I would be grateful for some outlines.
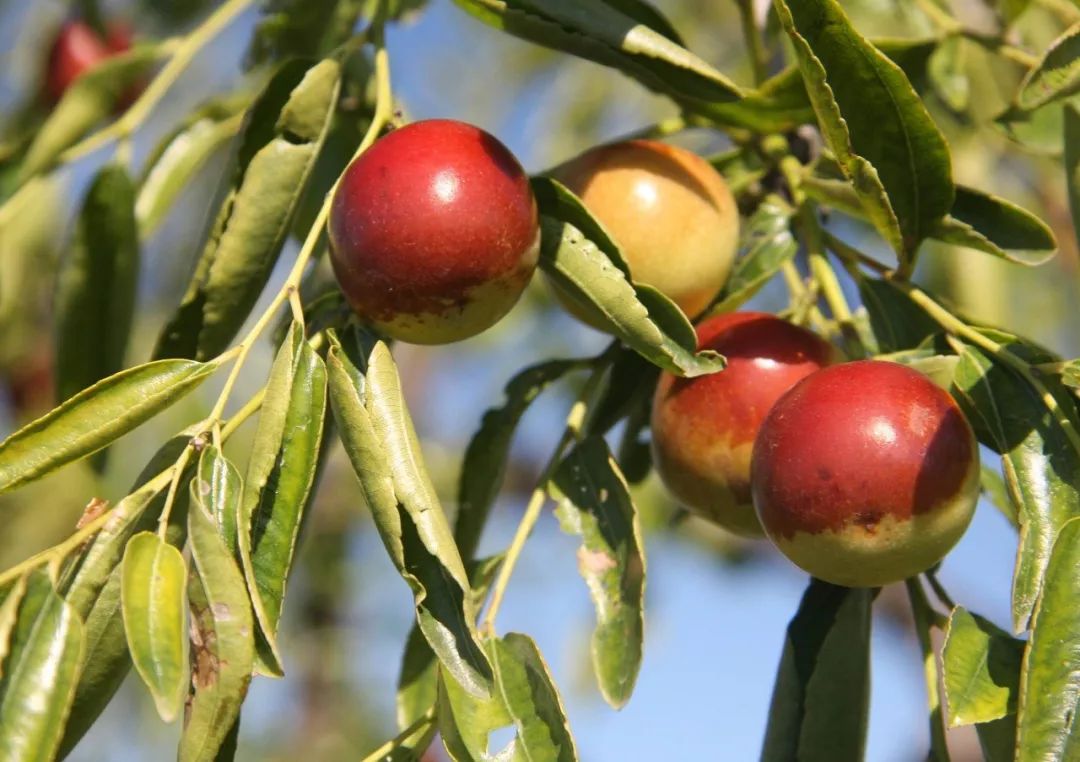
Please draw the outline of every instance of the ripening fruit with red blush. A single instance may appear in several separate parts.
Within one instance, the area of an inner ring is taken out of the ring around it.
[[[526,174],[510,151],[493,136],[476,127],[451,120],[429,120],[399,128],[377,142],[346,169],[333,199],[329,223],[332,263],[343,292],[356,313],[388,336],[416,344],[441,344],[468,338],[492,326],[514,306],[536,269],[540,238],[537,206]]]
[[[751,451],[761,423],[775,402],[798,381],[832,362],[834,347],[813,333],[766,313],[744,312],[717,315],[702,322],[697,328],[699,349],[712,349],[727,357],[727,367],[719,372],[694,378],[680,378],[668,373],[662,374],[654,398],[651,423],[653,458],[659,475],[671,493],[691,511],[743,536],[759,536],[763,533],[751,501],[750,474]]]
[[[917,371],[901,365],[878,361],[860,361],[826,368],[802,380],[777,402],[762,426],[752,454],[752,485],[754,504],[766,533],[789,559],[815,577],[846,587],[871,587],[899,581],[931,568],[956,544],[970,523],[979,493],[979,458],[975,437],[963,413],[949,395]]]
[[[634,281],[657,288],[692,318],[702,313],[725,284],[734,262],[739,236],[739,218],[736,202],[723,177],[704,158],[682,148],[650,140],[633,140],[596,147],[557,168],[552,175],[574,192],[619,245]],[[597,328],[596,321],[560,291],[555,291],[566,308],[574,315]]]
[[[130,28],[121,24],[110,25],[107,39],[102,39],[93,28],[81,21],[71,21],[64,24],[56,38],[50,53],[45,85],[48,98],[54,103],[60,100],[65,91],[81,74],[113,55],[127,51],[131,46]]]

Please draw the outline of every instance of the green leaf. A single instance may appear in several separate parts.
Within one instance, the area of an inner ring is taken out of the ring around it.
[[[439,663],[418,626],[414,625],[407,638],[400,671],[396,701],[398,727],[408,728],[436,704],[439,693]],[[505,556],[501,554],[467,564],[471,588],[470,597],[474,609],[480,611],[487,596]],[[469,700],[480,706],[492,698],[483,699],[467,698],[463,691],[451,677],[452,682],[463,701]],[[422,735],[416,742],[407,744],[414,749],[430,740]]]
[[[801,0],[795,4],[775,0],[775,7],[784,28],[793,43],[806,86],[824,136],[844,172],[851,181],[876,228],[895,249],[902,262],[911,261],[918,246],[934,224],[949,211],[954,197],[948,146],[902,70],[854,29],[837,0]]]
[[[1080,754],[1080,706],[1080,661],[1076,658],[1080,648],[1080,634],[1076,622],[1076,602],[1080,593],[1080,519],[1074,518],[1063,524],[1054,544],[1046,570],[1045,582],[1032,618],[1032,630],[1021,674],[1016,762],[1034,762],[1038,760],[1075,760]]]
[[[789,229],[790,216],[778,206],[767,200],[760,204],[743,233],[742,249],[746,252],[737,259],[732,273],[719,298],[718,303],[709,310],[715,313],[732,311],[740,307],[757,293],[779,270],[782,265],[793,257],[799,247]]]
[[[1016,715],[1012,714],[1001,719],[986,723],[978,723],[975,727],[985,762],[1014,762],[1015,758],[1016,738]]]
[[[129,539],[123,560],[121,594],[125,631],[134,666],[153,697],[159,714],[165,722],[172,722],[182,706],[188,681],[188,643],[185,617],[187,568],[181,552],[152,532],[142,532]]]
[[[287,236],[291,222],[324,141],[337,101],[341,77],[340,64],[329,58],[313,66],[307,61],[292,61],[282,65],[248,113],[246,129],[239,142],[237,174],[179,308],[165,326],[155,349],[155,357],[211,358],[224,350],[235,336],[262,292]]]
[[[198,491],[198,499],[205,508],[212,512],[214,521],[219,528],[226,545],[234,554],[238,552],[237,527],[236,523],[242,501],[243,482],[238,470],[217,448],[211,445],[205,448],[200,457],[197,472],[191,483],[192,494]]]
[[[1048,104],[1080,92],[1080,23],[1076,23],[1068,29],[1049,46],[1038,63],[1027,72],[1016,94],[1014,108],[1022,112],[1030,112]]]
[[[58,588],[85,624],[85,648],[79,679],[59,755],[65,757],[93,724],[119,688],[131,666],[124,626],[122,607],[122,559],[128,539],[136,532],[154,529],[165,501],[168,480],[154,478],[174,464],[183,449],[191,445],[192,437],[199,433],[196,427],[191,427],[166,442],[150,460],[136,481],[131,493],[111,509],[110,519],[88,544],[76,563],[67,570]],[[186,532],[186,488],[177,493],[166,533],[167,541],[178,548],[184,543]],[[181,478],[180,485],[186,484],[186,473]]]
[[[556,181],[549,178],[534,178],[533,185],[542,214],[541,221],[542,236],[540,266],[557,287],[637,352],[656,365],[679,375],[696,376],[714,372],[724,367],[723,358],[712,351],[697,352],[695,332],[683,313],[663,295],[651,287],[633,284],[617,246],[572,193]]]
[[[937,323],[902,291],[885,279],[861,278],[858,285],[861,298],[870,318],[871,329],[882,353],[890,353],[913,349],[919,346],[928,338],[938,333],[940,329]]]
[[[71,706],[84,647],[84,625],[71,607],[57,594],[46,571],[40,569],[27,576],[25,592],[19,605],[0,684],[0,759],[32,762],[46,762],[55,756]]]
[[[547,386],[561,378],[569,372],[587,367],[589,361],[568,359],[555,359],[541,362],[524,369],[512,378],[504,388],[505,401],[501,406],[491,408],[484,414],[480,426],[468,444],[461,469],[458,491],[458,511],[455,518],[454,539],[463,558],[470,559],[474,555],[488,516],[500,490],[510,452],[510,445],[519,421],[531,404]]]
[[[812,578],[798,611],[788,627],[773,694],[761,762],[798,760],[807,762],[862,759],[866,740],[870,669],[869,660],[872,590],[839,587]]]
[[[981,467],[980,481],[982,493],[999,512],[1007,519],[1014,529],[1019,529],[1019,519],[1016,506],[1013,501],[1003,478],[997,471],[984,463]]]
[[[96,452],[173,404],[195,388],[220,366],[220,362],[203,363],[184,360],[161,360],[127,369],[101,381],[73,397],[49,413],[12,434],[0,444],[0,492],[7,491],[39,478],[62,466]]]
[[[1031,3],[1031,0],[993,0],[992,5],[995,6],[1005,26],[1011,25],[1021,15],[1025,12]]]
[[[244,482],[245,490],[237,524],[240,553],[262,639],[259,654],[263,669],[275,677],[282,674],[280,656],[277,649],[276,635],[304,508],[315,479],[326,408],[326,369],[321,359],[307,343],[302,326],[295,322],[274,361]]]
[[[689,105],[731,102],[743,94],[732,81],[674,41],[623,13],[612,4],[596,0],[456,0],[457,5],[482,21],[505,32],[550,48],[564,51],[622,71],[652,90],[667,94]]]
[[[532,640],[525,635],[510,633],[504,639],[488,639],[486,646],[496,672],[497,693],[490,698],[481,700],[469,695],[443,670],[439,684],[439,726],[446,748],[454,762],[495,762],[499,760],[549,760],[553,762],[571,762],[578,757],[561,701],[543,659]],[[492,732],[507,727],[514,728],[515,736],[506,748],[489,755],[489,737]]]
[[[129,96],[131,89],[141,81],[162,52],[160,46],[151,44],[138,46],[130,50],[103,60],[75,80],[38,130],[33,142],[27,151],[20,173],[22,180],[49,168],[62,153],[112,114],[122,99]]]
[[[638,514],[626,482],[602,437],[592,436],[586,438],[563,458],[552,477],[553,494],[558,501],[557,515],[564,531],[579,535],[583,542],[577,553],[579,570],[586,582],[596,609],[597,623],[592,639],[592,659],[601,692],[608,703],[619,709],[629,700],[640,668],[644,623],[645,556]]]
[[[1013,583],[1012,606],[1013,627],[1017,633],[1025,629],[1041,587],[1054,539],[1067,519],[1080,514],[1080,456],[1037,392],[1011,371],[995,363],[980,350],[968,346],[961,352],[954,383],[957,397],[973,426],[980,441],[1002,455],[1003,471],[1009,493],[1019,509],[1020,537]],[[1052,380],[1044,378],[1049,388]]]
[[[244,576],[235,559],[225,522],[232,523],[242,486],[235,468],[212,446],[201,454],[198,475],[191,483],[191,505],[187,516],[193,567],[188,586],[192,620],[192,664],[191,687],[178,756],[182,762],[214,761],[239,719],[241,705],[246,695],[255,659],[254,619]]]
[[[74,246],[60,274],[56,302],[56,388],[58,402],[63,402],[82,390],[122,369],[133,320],[139,265],[139,245],[134,213],[135,189],[125,170],[117,165],[108,165],[99,172],[88,192],[78,222]]]
[[[1075,104],[1069,103],[1064,107],[1064,162],[1072,222],[1075,235],[1080,241],[1080,109]]]
[[[950,215],[942,219],[929,234],[934,238],[950,243],[975,249],[1017,263],[1032,266],[1043,264],[1057,253],[1057,242],[1051,229],[1035,215],[1004,199],[973,189],[957,185],[955,200]]]
[[[681,36],[669,20],[647,0],[601,0],[606,4],[639,23],[647,26],[680,46],[684,46]]]
[[[199,119],[175,136],[155,162],[140,187],[135,205],[135,213],[141,237],[146,240],[155,232],[189,182],[209,160],[237,135],[241,119],[235,117],[218,121],[211,118]]]
[[[19,579],[5,591],[2,604],[0,604],[0,679],[4,673],[4,662],[12,645],[11,640],[16,623],[18,610],[26,592],[27,580],[25,576]]]
[[[462,686],[472,694],[484,698],[490,693],[491,669],[479,643],[474,624],[476,612],[469,595],[470,586],[458,548],[454,543],[448,522],[423,465],[422,454],[402,395],[397,371],[388,348],[382,342],[359,345],[355,332],[348,334],[345,345],[332,334],[328,360],[331,403],[342,441],[390,558],[413,592],[418,625],[439,659]]]
[[[526,634],[510,633],[503,638],[489,641],[488,650],[495,672],[499,695],[517,731],[517,745],[525,759],[542,759],[560,762],[571,762],[577,759],[577,752],[562,703],[543,658],[533,641]]]
[[[957,35],[943,41],[931,57],[929,63],[929,75],[935,92],[950,110],[957,113],[964,113],[968,107],[971,87],[966,70],[965,41]]]
[[[957,606],[950,617],[942,653],[945,693],[947,700],[950,727],[997,720],[1016,712],[1021,664],[1025,644],[998,628],[987,620]]]

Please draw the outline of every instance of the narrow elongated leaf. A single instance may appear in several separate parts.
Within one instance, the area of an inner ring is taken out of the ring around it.
[[[439,696],[439,663],[418,625],[414,625],[407,639],[400,670],[396,700],[398,725],[401,729],[409,727],[434,706]],[[501,554],[474,562],[468,565],[470,583],[472,587],[470,598],[475,609],[479,611],[483,605],[505,556]],[[461,702],[471,701],[481,708],[487,701],[496,700],[490,696],[485,699],[468,697],[453,678],[448,678],[460,696]],[[416,750],[416,743],[405,744]],[[428,739],[421,736],[418,740],[422,743]]]
[[[968,107],[971,87],[966,70],[965,40],[957,35],[944,40],[931,57],[929,63],[929,76],[935,92],[948,108],[957,113],[964,113]]]
[[[1070,103],[1065,105],[1064,112],[1064,161],[1071,216],[1076,237],[1080,240],[1080,108]]]
[[[334,336],[328,358],[331,403],[345,449],[357,475],[381,537],[394,564],[413,592],[418,625],[439,659],[467,691],[481,697],[489,695],[491,671],[474,629],[475,609],[468,595],[470,585],[446,518],[423,466],[422,456],[401,392],[397,372],[388,348],[381,341],[372,348],[354,346],[355,336],[345,346]],[[357,362],[367,371],[361,374]],[[357,356],[355,362],[345,351]]]
[[[791,38],[813,107],[826,140],[856,190],[871,220],[903,260],[908,260],[936,222],[949,212],[954,197],[948,146],[902,70],[856,31],[836,0],[802,0],[790,3],[776,0],[774,4],[783,27]]]
[[[712,308],[712,312],[725,312],[735,310],[755,295],[778,271],[783,264],[794,256],[798,247],[789,229],[789,215],[775,204],[765,201],[758,208],[744,233],[741,247],[743,252],[737,260],[732,273],[716,305]]]
[[[212,513],[213,518],[227,547],[235,554],[238,548],[236,523],[242,501],[243,483],[238,470],[217,448],[211,445],[205,448],[200,457],[197,471],[191,483],[192,496],[198,491],[198,499],[204,508]]]
[[[26,577],[20,577],[4,594],[3,601],[0,605],[0,679],[4,673],[4,662],[11,647],[11,640],[19,607],[25,594],[27,585]]]
[[[871,590],[838,587],[813,579],[804,595],[798,611],[789,625],[774,689],[761,762],[778,762],[798,759],[808,762],[863,758],[866,737],[870,671],[869,665],[870,614],[873,595]]]
[[[1057,253],[1057,242],[1052,230],[1040,219],[1024,209],[1001,198],[970,188],[958,185],[952,211],[936,225],[930,236],[946,242],[975,249],[1017,263],[1032,266],[1042,265]]]
[[[729,79],[664,34],[641,23],[603,0],[556,0],[550,3],[530,0],[455,0],[456,4],[475,17],[498,29],[547,47],[567,52],[622,71],[649,88],[689,103],[731,102],[743,92]]]
[[[127,646],[122,609],[122,560],[128,539],[137,532],[154,529],[164,504],[169,479],[159,478],[162,473],[171,478],[171,466],[199,432],[196,427],[191,427],[168,440],[149,461],[133,485],[131,493],[112,508],[110,518],[82,552],[78,561],[65,572],[58,589],[85,623],[86,643],[79,679],[59,754],[62,759],[73,749],[108,704],[129,672],[131,661]],[[176,494],[166,533],[168,543],[177,547],[184,545],[186,531],[186,488]],[[180,485],[186,485],[186,474],[181,476]]]
[[[542,238],[540,266],[559,289],[606,326],[615,335],[651,362],[678,375],[693,376],[710,373],[723,368],[724,359],[712,351],[696,352],[696,335],[684,314],[669,300],[653,288],[633,283],[626,265],[615,243],[572,193],[556,181],[549,178],[535,178],[532,183],[542,214],[541,222]]]
[[[188,524],[193,567],[188,586],[192,620],[192,675],[178,757],[183,762],[214,762],[239,718],[240,709],[248,688],[255,659],[254,617],[243,574],[236,561],[223,521],[231,521],[242,485],[234,467],[213,447],[204,451],[200,459],[199,476],[192,480]],[[211,482],[204,481],[204,476],[211,476]]]
[[[637,511],[625,480],[601,436],[592,436],[585,439],[564,458],[553,475],[552,482],[559,505],[556,513],[564,530],[583,538],[578,553],[579,571],[585,580],[596,608],[597,624],[592,639],[592,659],[601,692],[608,703],[618,709],[630,699],[640,666],[643,645],[645,568],[644,546]]]
[[[59,103],[50,112],[49,117],[37,132],[19,174],[25,179],[50,167],[65,149],[71,146],[111,114],[120,102],[146,74],[161,52],[158,45],[140,45],[128,51],[105,59],[77,78],[65,92]]]
[[[527,635],[509,632],[504,638],[491,640],[488,649],[496,675],[496,685],[503,703],[517,731],[517,745],[524,759],[542,759],[560,762],[571,762],[577,759],[577,752],[562,703],[543,658],[535,644]]]
[[[141,237],[145,240],[154,233],[190,179],[221,149],[236,136],[241,123],[240,116],[219,121],[209,118],[199,119],[174,137],[156,161],[140,187],[135,205],[135,213]]]
[[[951,613],[942,654],[945,693],[947,702],[950,727],[976,723],[985,723],[1000,719],[1016,712],[1019,690],[1020,669],[1025,644],[982,618],[958,607]]]
[[[968,346],[961,354],[954,381],[957,397],[981,441],[1002,455],[1003,472],[1009,493],[1019,509],[1020,534],[1012,596],[1013,631],[1019,632],[1025,629],[1041,587],[1054,539],[1067,519],[1080,514],[1080,457],[1035,390],[1010,371],[995,364],[980,350]]]
[[[135,189],[125,170],[117,165],[108,165],[99,172],[88,192],[78,222],[74,246],[60,274],[56,304],[56,389],[58,402],[63,402],[82,390],[122,369],[133,318],[139,266],[139,245],[134,213]]]
[[[567,373],[587,366],[587,360],[549,360],[528,367],[513,377],[504,388],[505,400],[503,405],[489,409],[484,415],[479,428],[469,442],[462,465],[458,491],[458,512],[455,518],[454,538],[463,559],[469,559],[474,555],[489,513],[501,486],[510,452],[511,441],[520,420],[535,398],[550,384],[560,379]]]
[[[57,408],[11,435],[0,444],[0,493],[39,478],[64,465],[96,452],[179,400],[196,387],[220,366],[218,362],[204,363],[181,360],[162,360],[127,369],[101,381],[73,397]]]
[[[185,616],[187,569],[180,551],[151,532],[142,532],[129,539],[123,562],[121,591],[124,623],[128,644],[136,670],[151,693],[159,714],[165,722],[171,722],[179,711],[185,695],[188,675],[188,646]]]
[[[1048,104],[1080,92],[1080,22],[1072,26],[1053,42],[1049,46],[1037,64],[1028,71],[1016,94],[1015,108],[1022,112],[1030,112]]]
[[[326,371],[322,361],[306,341],[302,326],[294,323],[274,362],[244,483],[245,490],[237,523],[240,554],[262,638],[259,656],[264,669],[274,675],[281,675],[281,663],[276,644],[276,634],[304,507],[315,477],[326,406]]]
[[[1056,538],[1047,568],[1045,582],[1032,619],[1032,631],[1023,663],[1021,679],[1016,762],[1031,762],[1049,760],[1075,760],[1080,754],[1080,634],[1076,626],[1075,605],[1080,592],[1080,519],[1074,518],[1064,524]]]
[[[37,569],[28,576],[25,593],[20,603],[0,684],[0,759],[33,762],[45,762],[53,758],[59,745],[74,693],[84,646],[83,623],[69,605],[56,593],[46,571]]]
[[[561,701],[543,659],[532,640],[525,635],[510,633],[503,639],[487,639],[486,647],[496,671],[496,693],[485,700],[467,694],[444,669],[440,674],[438,713],[440,731],[448,753],[455,762],[509,762],[513,760],[550,760],[554,762],[570,762],[578,757]],[[490,750],[492,732],[509,727],[515,731],[513,739],[502,749]]]
[[[859,294],[868,313],[872,331],[882,353],[890,353],[914,349],[940,330],[939,325],[904,293],[886,280],[864,278],[859,281]]]
[[[669,20],[647,0],[602,0],[605,4],[617,10],[626,16],[641,24],[644,24],[680,46],[684,45],[682,38]]]
[[[263,289],[276,262],[331,121],[340,86],[340,64],[330,58],[312,66],[310,62],[294,61],[284,64],[249,111],[238,154],[238,166],[231,193],[227,197],[180,306],[160,335],[155,357],[211,358],[226,348],[247,317]]]

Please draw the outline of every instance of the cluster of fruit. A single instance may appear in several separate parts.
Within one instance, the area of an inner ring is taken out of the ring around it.
[[[654,397],[651,426],[654,461],[664,484],[691,510],[743,536],[767,535],[790,560],[816,577],[845,586],[879,586],[909,577],[935,565],[961,537],[972,517],[979,491],[979,455],[972,429],[952,398],[915,369],[884,361],[839,362],[835,348],[810,331],[768,314],[744,312],[708,316],[696,327],[700,347],[726,355],[726,370],[693,379],[663,374]],[[515,304],[536,269],[540,238],[537,207],[526,173],[505,146],[483,130],[457,122],[432,119],[395,130],[354,161],[341,178],[329,219],[332,260],[340,285],[355,312],[386,335],[411,343],[444,343],[472,336],[495,324]],[[692,318],[702,314],[723,287],[733,264],[738,241],[738,210],[724,180],[707,162],[691,152],[657,142],[636,140],[594,148],[553,172],[576,195],[619,244],[636,281],[656,287]],[[593,322],[568,296],[558,295],[567,309],[587,322]]]

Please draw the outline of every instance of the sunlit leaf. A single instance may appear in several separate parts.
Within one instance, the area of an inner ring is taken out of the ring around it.
[[[1024,644],[984,619],[958,607],[951,613],[942,654],[944,681],[950,727],[997,720],[1016,712],[1021,662],[1023,656]]]
[[[625,480],[601,436],[587,438],[566,455],[551,478],[559,504],[557,514],[564,530],[581,536],[582,544],[578,551],[578,568],[587,584],[596,609],[597,623],[592,639],[592,660],[601,691],[608,703],[618,709],[628,701],[635,684],[642,656],[644,617],[645,556],[637,511]]]
[[[1015,204],[990,194],[957,185],[955,201],[949,215],[941,220],[930,234],[934,238],[950,243],[975,249],[1017,263],[1032,266],[1043,264],[1057,253],[1057,242],[1051,229],[1039,218]]]
[[[123,559],[121,593],[124,624],[129,648],[135,668],[151,693],[159,714],[168,723],[175,718],[182,705],[188,681],[188,644],[186,620],[186,594],[187,568],[181,552],[152,532],[141,532],[129,540]]]
[[[755,295],[779,270],[782,265],[793,257],[798,247],[789,229],[789,215],[781,208],[767,201],[759,206],[742,235],[741,253],[717,303],[711,308],[711,312],[725,312],[737,309]]]

